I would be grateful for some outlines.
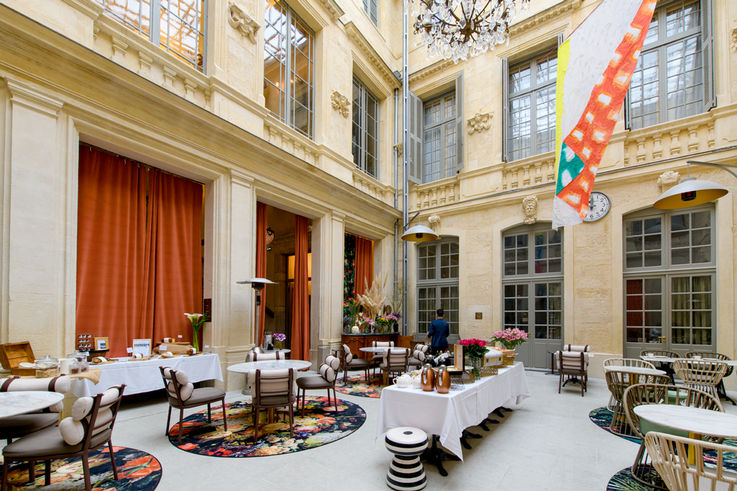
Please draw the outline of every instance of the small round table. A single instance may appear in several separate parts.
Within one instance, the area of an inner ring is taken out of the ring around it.
[[[383,353],[388,350],[394,348],[392,347],[360,347],[359,350],[364,352],[379,353]]]
[[[300,360],[262,360],[264,361],[247,362],[235,364],[227,367],[228,371],[239,373],[249,373],[257,369],[265,370],[278,369],[285,369],[292,368],[296,370],[299,370],[311,367],[312,363],[308,361]]]
[[[18,415],[21,414],[46,408],[60,401],[64,398],[64,394],[55,392],[39,391],[15,391],[13,392],[0,392],[0,418]]]

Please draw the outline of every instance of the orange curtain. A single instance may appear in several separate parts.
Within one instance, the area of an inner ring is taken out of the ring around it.
[[[149,284],[153,284],[154,296],[154,313],[152,334],[154,342],[159,341],[164,337],[176,337],[181,333],[185,340],[191,341],[193,335],[190,322],[183,313],[202,313],[202,211],[203,189],[201,184],[150,168],[149,181],[149,205],[156,220],[156,227],[151,229],[155,237],[153,241],[155,254],[155,275],[149,279]]]
[[[267,208],[265,204],[257,202],[256,233],[256,255],[255,276],[261,278],[266,278],[267,258],[266,236],[267,220],[266,212]],[[259,345],[263,343],[265,324],[266,288],[261,289],[261,303],[259,307],[259,324],[256,328],[256,338]]]
[[[295,251],[294,294],[291,333],[291,359],[309,360],[310,326],[309,316],[310,312],[308,288],[308,220],[301,216],[296,216],[295,225]]]
[[[356,251],[355,258],[355,281],[354,285],[356,294],[363,294],[367,289],[366,284],[370,289],[373,279],[373,241],[356,235],[355,246]]]
[[[80,145],[79,162],[77,257],[76,332],[108,337],[109,356],[124,356],[133,338],[148,338],[151,330],[139,322],[139,313],[145,293],[144,254],[146,227],[146,169],[136,163],[85,145]]]

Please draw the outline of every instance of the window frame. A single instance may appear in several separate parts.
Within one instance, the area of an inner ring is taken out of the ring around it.
[[[447,236],[434,241],[417,244],[416,283],[417,334],[427,333],[430,323],[435,317],[435,310],[442,307],[445,311],[445,320],[450,324],[450,336],[458,336],[459,330],[460,300],[458,296],[460,284],[460,245],[458,237],[452,236]],[[455,245],[455,253],[451,249],[450,256],[456,256],[455,264],[451,263],[448,267],[456,269],[456,276],[450,276],[442,279],[442,248],[446,244],[452,249]],[[420,268],[420,262],[423,257],[433,257],[435,261],[435,277],[428,279],[421,279]],[[435,289],[435,306],[431,309],[421,309],[421,301],[425,299],[421,297],[420,293],[421,289]],[[441,293],[444,288],[455,289],[456,297],[443,298]],[[435,248],[434,254],[425,256],[421,252],[430,248]],[[423,312],[428,312],[431,318],[422,320]],[[456,309],[451,305],[446,305],[446,302],[452,302],[456,301]]]
[[[268,57],[275,59],[280,64],[280,82],[289,80],[288,89],[284,91],[278,84],[274,85],[264,72],[264,91],[270,86],[275,87],[279,95],[279,112],[274,112],[265,104],[267,110],[278,119],[300,133],[312,139],[314,135],[315,103],[315,31],[285,2],[276,2],[266,8],[264,20],[264,68]],[[303,105],[297,100],[296,91],[296,85],[293,81],[295,77],[303,78],[296,71],[295,66],[296,50],[307,59],[309,66],[309,80],[305,81],[307,88],[307,106]],[[280,50],[282,45],[286,46],[283,63],[278,56],[279,52],[273,54],[266,48],[270,45],[266,37],[267,29],[274,29],[279,40]],[[288,27],[284,30],[280,31],[270,24],[266,11],[270,8],[279,8],[285,18],[283,25]],[[304,131],[295,124],[295,109],[301,106],[307,110],[307,131]],[[294,43],[292,31],[298,31],[303,35],[307,36],[309,41],[309,56]],[[297,28],[302,26],[304,33]]]
[[[134,23],[119,15],[107,5],[111,0],[96,0],[111,17],[133,31],[146,38],[153,44],[166,52],[171,54],[188,64],[200,72],[205,73],[207,64],[207,42],[208,8],[209,0],[195,0],[201,7],[194,24],[189,23],[173,12],[172,6],[162,7],[161,0],[150,0],[148,11],[148,33],[143,26],[143,4],[139,4],[138,22]],[[165,44],[161,41],[161,15],[154,15],[154,12],[161,12],[162,8],[168,16],[172,16],[180,20],[182,25],[191,28],[197,40],[197,46],[194,59],[189,59],[181,52],[170,47],[170,41],[169,28],[166,29]],[[200,24],[202,29],[197,28],[195,24]]]
[[[363,9],[366,14],[373,23],[375,25],[378,27],[379,16],[378,7],[378,0],[363,0]]]
[[[360,170],[377,179],[380,177],[380,139],[381,103],[378,98],[374,96],[363,82],[359,78],[353,75],[353,90],[358,90],[358,103],[356,103],[356,98],[354,94],[353,98],[352,119],[352,149],[353,161]],[[373,126],[375,145],[374,166],[375,168],[373,173],[368,170],[366,161],[369,154],[367,143],[370,132],[368,108],[369,104],[375,104],[375,120]],[[359,123],[355,123],[356,115],[358,115]],[[356,155],[355,149],[356,145],[358,148],[358,155]],[[358,140],[356,143],[356,136],[358,136]],[[355,134],[358,128],[358,135]]]
[[[455,89],[453,89],[423,102],[422,153],[422,182],[424,183],[436,181],[451,176],[456,167],[455,163],[458,159],[458,145],[457,124],[458,116],[456,112],[456,98]],[[439,130],[439,147],[440,157],[439,162],[440,172],[440,177],[428,177],[428,168],[430,163],[426,157],[426,146],[429,143],[426,137],[427,132]],[[446,153],[447,149],[447,133],[449,128],[453,128],[456,133],[454,147],[457,153],[453,156],[454,164],[450,167],[447,165],[448,157]],[[436,104],[440,104],[441,117],[439,122],[433,124],[428,126],[427,118],[425,117],[426,111],[429,107]],[[446,103],[453,107],[453,118],[444,117],[443,113],[445,113]],[[452,95],[453,99],[451,103],[447,101]]]

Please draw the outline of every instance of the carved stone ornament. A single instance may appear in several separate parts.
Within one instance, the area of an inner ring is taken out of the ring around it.
[[[348,118],[350,113],[350,107],[351,103],[348,99],[337,91],[334,90],[331,94],[330,100],[332,108],[340,113],[343,117]]]
[[[679,172],[669,170],[660,175],[657,180],[657,183],[660,188],[661,192],[679,183],[680,179],[680,175]]]
[[[255,44],[256,40],[255,36],[260,26],[257,22],[240,7],[236,4],[232,2],[228,4],[228,22],[231,27],[240,32],[243,37],[247,38],[250,42]]]
[[[527,224],[532,224],[536,223],[537,219],[538,207],[538,199],[536,195],[531,195],[524,198],[522,202],[522,206],[524,217],[523,223]]]
[[[731,47],[733,51],[737,51],[737,25],[732,29],[731,34]]]
[[[437,215],[432,215],[428,217],[428,222],[430,227],[435,233],[439,233],[440,223],[440,217]]]
[[[400,157],[400,159],[403,155],[403,147],[402,143],[398,143],[393,146],[397,153],[397,157]]]
[[[473,117],[467,120],[468,130],[467,130],[469,135],[473,134],[474,132],[479,133],[490,129],[491,125],[491,121],[492,115],[489,113],[476,113]]]

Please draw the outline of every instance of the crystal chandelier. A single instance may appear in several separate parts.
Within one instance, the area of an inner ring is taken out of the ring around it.
[[[530,0],[417,0],[419,6],[413,5],[414,28],[415,33],[422,36],[422,42],[427,46],[431,53],[456,62],[485,52],[500,44],[507,42],[509,37],[509,24],[518,11],[527,9]]]

